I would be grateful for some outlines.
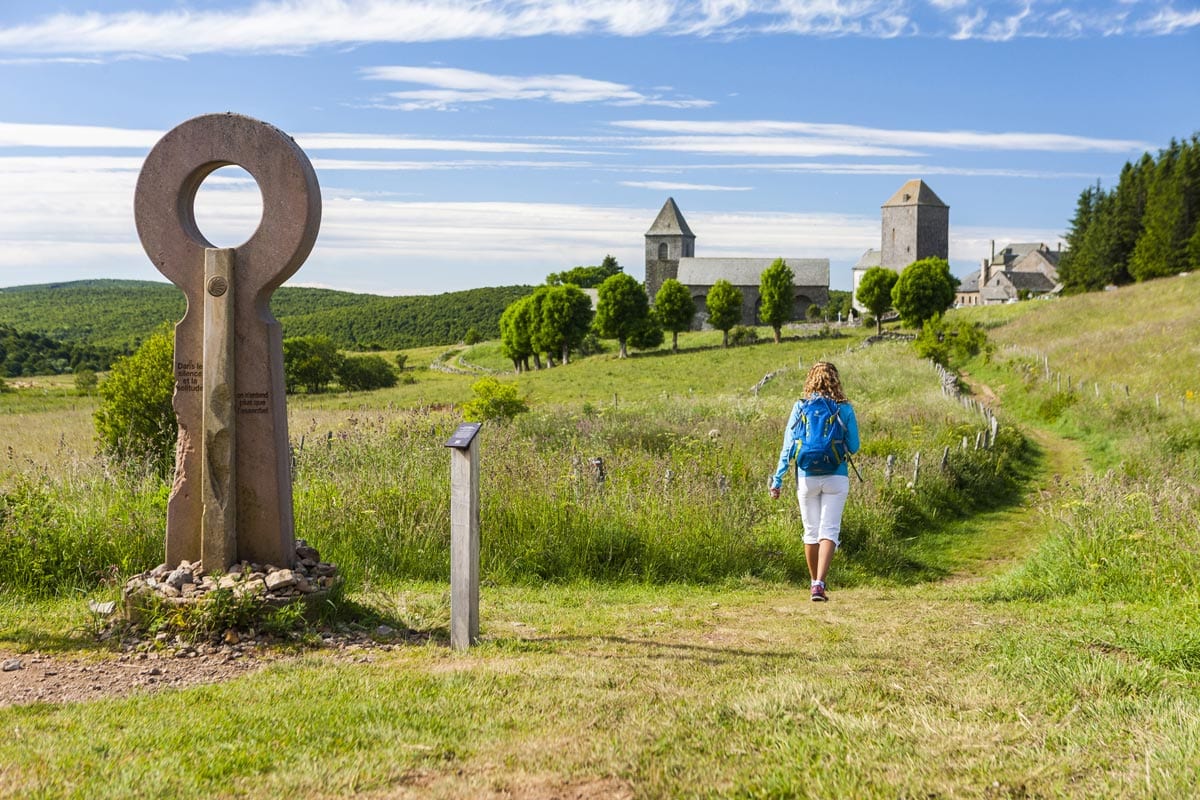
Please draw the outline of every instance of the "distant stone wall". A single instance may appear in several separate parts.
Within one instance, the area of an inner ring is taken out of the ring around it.
[[[797,286],[793,304],[792,321],[801,322],[805,321],[809,305],[825,306],[830,300],[828,287],[812,286]],[[760,317],[761,299],[759,286],[736,286],[742,293],[742,325],[759,325],[764,324]],[[705,304],[707,292],[712,287],[704,286],[689,286],[688,288],[696,305],[697,313],[692,326],[693,330],[711,329]]]
[[[652,304],[663,283],[668,279],[677,278],[679,264],[678,260],[663,260],[647,258],[645,269],[645,288],[650,301]]]

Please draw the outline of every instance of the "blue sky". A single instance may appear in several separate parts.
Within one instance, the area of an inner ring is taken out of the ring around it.
[[[234,111],[268,121],[294,136],[316,166],[325,203],[322,230],[312,255],[290,283],[386,294],[413,294],[542,281],[547,273],[615,255],[630,274],[643,278],[642,236],[667,197],[674,196],[696,235],[698,256],[828,257],[833,288],[850,288],[850,266],[880,239],[879,207],[909,178],[923,178],[951,208],[951,268],[965,276],[997,241],[1060,241],[1081,189],[1098,180],[1111,187],[1123,163],[1200,130],[1200,3],[1195,0],[1031,0],[981,3],[970,0],[713,0],[697,3],[642,0],[423,2],[400,0],[109,0],[4,0],[0,5],[0,286],[105,277],[162,280],[138,244],[131,209],[137,171],[155,141],[176,124],[202,113]],[[195,205],[201,229],[216,245],[236,246],[254,229],[261,209],[257,188],[244,172],[223,168],[207,180]]]

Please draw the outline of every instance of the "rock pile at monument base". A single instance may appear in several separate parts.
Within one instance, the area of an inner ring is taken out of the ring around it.
[[[123,594],[127,618],[135,622],[149,601],[157,600],[167,604],[184,604],[201,602],[215,590],[231,590],[234,596],[240,598],[249,596],[257,598],[266,606],[279,606],[298,601],[312,602],[327,597],[339,580],[336,564],[321,561],[319,553],[304,540],[297,540],[295,567],[288,568],[245,562],[233,565],[222,571],[208,571],[200,561],[184,561],[172,568],[165,564],[130,578],[126,583]]]

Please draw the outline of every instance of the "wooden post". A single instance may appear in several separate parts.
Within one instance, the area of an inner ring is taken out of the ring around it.
[[[914,461],[914,469],[912,483],[914,487],[917,485],[919,474],[921,453],[917,450]]]
[[[202,348],[202,419],[201,477],[202,495],[201,533],[201,560],[209,572],[223,571],[238,560],[236,536],[237,508],[235,377],[234,279],[235,249],[206,248],[204,255],[205,277],[203,341]]]
[[[480,549],[478,440],[475,436],[479,429],[479,423],[466,423],[458,428],[446,446],[451,448],[451,610],[450,632],[451,648],[458,650],[466,649],[479,638],[479,553]]]
[[[891,480],[893,473],[895,461],[895,454],[889,454],[886,459],[885,472],[885,480],[889,482]]]
[[[994,415],[991,419],[991,423],[989,443],[989,448],[995,445],[996,438],[998,430],[998,420]]]

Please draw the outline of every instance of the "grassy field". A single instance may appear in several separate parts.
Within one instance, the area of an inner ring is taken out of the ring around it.
[[[1193,629],[1200,602],[1200,526],[1196,482],[1200,451],[1186,391],[1197,373],[1200,333],[1183,323],[1163,335],[1128,308],[1157,308],[1157,325],[1169,327],[1176,298],[1198,279],[1178,278],[1108,294],[970,312],[988,325],[996,351],[966,366],[978,393],[998,395],[1004,447],[950,464],[949,478],[928,467],[910,490],[911,455],[921,450],[928,465],[982,422],[940,394],[935,373],[899,344],[856,350],[857,338],[765,344],[729,351],[704,349],[619,361],[605,354],[562,368],[513,377],[533,409],[510,426],[485,429],[483,642],[464,655],[445,648],[443,439],[457,417],[446,404],[469,396],[472,376],[417,372],[418,384],[359,396],[299,398],[290,407],[293,440],[304,440],[297,475],[297,526],[351,574],[354,600],[395,625],[434,633],[427,643],[363,656],[316,651],[280,659],[252,675],[218,685],[67,705],[41,704],[0,708],[0,797],[125,797],[152,787],[157,796],[437,797],[879,797],[884,798],[1187,797],[1195,790],[1200,752],[1200,641]],[[798,526],[794,504],[768,501],[763,487],[803,364],[820,356],[837,360],[859,412],[865,443],[828,604],[811,604],[794,543]],[[85,520],[59,520],[49,499],[45,521],[77,536],[119,515],[154,544],[156,488],[120,476],[102,504],[103,471],[82,448],[57,454],[58,428],[84,435],[87,411],[65,399],[37,420],[0,414],[5,436],[25,426],[53,429],[0,471],[0,485],[45,500],[82,485],[66,502]],[[0,591],[0,652],[38,649],[103,661],[115,657],[87,638],[83,601],[5,590]],[[605,456],[611,476],[601,491],[574,468],[575,458]],[[489,369],[503,369],[487,345],[449,357]],[[1165,334],[1179,358],[1138,370]],[[1096,395],[1054,379],[1069,363],[1074,380],[1121,388]],[[889,483],[883,475],[888,454],[907,466]],[[1180,394],[1156,405],[1144,385]],[[749,387],[777,372],[756,395]],[[430,363],[445,351],[409,359]]]

